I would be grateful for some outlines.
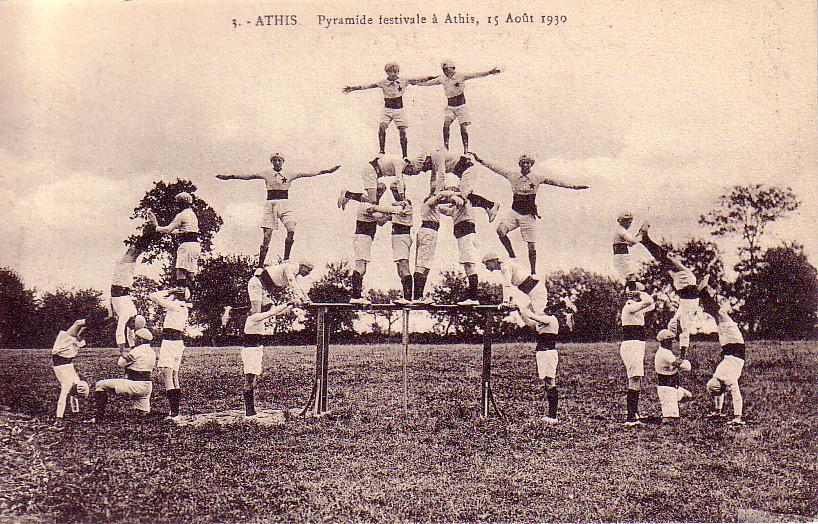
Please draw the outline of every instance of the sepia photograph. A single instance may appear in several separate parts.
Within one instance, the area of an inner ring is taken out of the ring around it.
[[[814,522],[818,517],[818,13],[814,0],[692,2],[633,0],[526,2],[128,0],[48,1],[0,0],[0,464],[0,522]]]

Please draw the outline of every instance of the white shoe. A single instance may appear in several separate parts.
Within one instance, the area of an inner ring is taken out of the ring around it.
[[[472,299],[466,299],[457,303],[457,305],[464,306],[473,306],[478,305],[480,304],[478,300]]]
[[[745,421],[743,421],[740,417],[736,417],[733,419],[726,423],[729,426],[745,426],[747,425]]]
[[[258,416],[258,414],[248,415],[245,414],[242,418],[246,421],[250,421],[257,420]]]
[[[723,418],[726,416],[721,412],[713,411],[707,415],[707,418],[712,419]]]
[[[487,210],[488,219],[489,223],[493,222],[496,218],[498,214],[500,206],[500,202],[496,202],[493,207]]]
[[[559,420],[556,418],[548,416],[543,416],[541,420],[545,423],[548,424],[554,425],[559,423]]]
[[[177,424],[183,420],[181,415],[178,415],[174,416],[168,415],[165,420],[172,422]]]
[[[637,419],[638,420],[626,420],[623,424],[624,426],[629,427],[634,427],[644,425],[641,421]]]
[[[412,303],[411,301],[403,297],[400,297],[393,300],[393,304],[402,305],[408,305]]]
[[[351,298],[349,301],[350,304],[365,305],[371,305],[371,301],[367,300],[369,299],[364,298],[360,297],[362,298]]]
[[[344,210],[349,200],[346,196],[346,190],[342,190],[339,197],[337,201],[337,207],[342,210]]]

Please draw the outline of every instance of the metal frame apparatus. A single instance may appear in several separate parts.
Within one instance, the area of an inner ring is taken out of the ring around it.
[[[382,304],[362,305],[343,303],[312,303],[301,306],[316,311],[316,356],[315,375],[311,392],[309,398],[301,411],[301,415],[321,416],[331,411],[327,408],[330,331],[330,318],[333,311],[344,310],[366,311],[379,310],[387,310],[402,311],[403,411],[405,416],[408,411],[409,382],[408,378],[409,316],[411,311],[433,311],[474,312],[482,314],[483,341],[481,387],[481,419],[490,418],[492,410],[501,417],[506,416],[497,404],[491,387],[492,333],[492,316],[508,311],[499,305],[486,305],[464,306],[453,304]]]

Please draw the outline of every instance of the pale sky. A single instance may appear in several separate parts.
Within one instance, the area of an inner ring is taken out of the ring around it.
[[[360,168],[377,153],[377,129],[382,103],[379,90],[340,94],[343,85],[371,83],[384,77],[383,64],[397,60],[403,77],[439,74],[441,59],[453,59],[461,72],[503,68],[502,74],[468,82],[466,95],[472,116],[471,150],[512,169],[525,151],[563,180],[591,185],[588,191],[541,188],[538,272],[579,267],[613,276],[610,240],[618,211],[628,209],[652,222],[656,235],[680,243],[691,237],[709,237],[696,221],[732,183],[765,183],[792,187],[804,203],[797,214],[771,229],[770,243],[796,239],[805,244],[812,264],[818,263],[818,193],[816,189],[816,15],[814,2],[600,2],[512,3],[469,10],[479,24],[443,24],[446,13],[464,13],[462,4],[428,3],[310,3],[132,2],[0,2],[0,223],[0,265],[17,269],[28,286],[109,288],[112,266],[134,226],[127,217],[154,179],[190,178],[226,222],[214,245],[220,252],[256,255],[261,233],[258,227],[264,198],[263,182],[216,181],[218,172],[252,172],[267,168],[272,151],[286,156],[285,170],[306,171],[342,164],[338,174],[294,182],[290,197],[300,204],[295,255],[308,251],[319,262],[352,258],[354,203],[343,213],[334,205],[341,188],[360,189]],[[439,87],[410,87],[404,99],[410,120],[410,156],[440,147],[444,96]],[[440,24],[319,27],[316,14],[331,16],[438,14]],[[399,287],[386,228],[378,234],[365,287]],[[507,183],[482,169],[477,191],[510,207],[511,193]],[[550,28],[541,24],[504,24],[507,13],[566,14],[568,23]],[[266,14],[296,14],[297,27],[233,27],[231,19],[250,20]],[[453,266],[458,258],[450,226],[442,227],[437,269]],[[483,213],[477,220],[480,252],[502,249]],[[427,175],[410,181],[409,197],[419,201],[429,183]],[[388,130],[388,153],[400,154],[395,127]],[[280,254],[284,235],[276,234],[270,252]],[[515,232],[513,244],[524,259],[525,245]],[[452,148],[460,148],[459,130],[452,128]],[[502,23],[490,27],[486,17],[497,14]],[[734,245],[724,243],[730,264]]]

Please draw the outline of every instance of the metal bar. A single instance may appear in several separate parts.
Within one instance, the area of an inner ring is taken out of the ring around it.
[[[409,332],[409,309],[403,309],[403,329],[402,338],[403,360],[403,412],[405,418],[408,413],[408,354]]]
[[[371,304],[369,305],[344,303],[309,303],[298,306],[303,309],[348,310],[357,310],[361,311],[374,310],[423,310],[427,311],[440,310],[492,312],[507,312],[506,308],[497,304],[487,304],[470,306],[454,304],[410,304],[406,305],[386,303]]]
[[[322,335],[323,333],[322,364],[321,389],[321,398],[320,413],[322,414],[327,411],[328,385],[329,351],[331,318],[327,318],[328,315],[325,309]]]

